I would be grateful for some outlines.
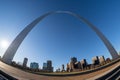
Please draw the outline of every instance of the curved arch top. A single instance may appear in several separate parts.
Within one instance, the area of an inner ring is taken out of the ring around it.
[[[96,33],[103,42],[107,48],[111,55],[113,59],[119,58],[118,57],[118,56],[117,52],[109,41],[96,27],[91,23],[87,20],[81,16],[72,12],[68,11],[52,11],[50,12],[49,12],[45,14],[44,14],[36,19],[23,29],[13,41],[8,48],[4,54],[2,58],[2,60],[6,63],[10,64],[11,63],[16,52],[22,42],[28,34],[35,26],[37,24],[42,20],[48,16],[52,14],[61,13],[65,13],[73,16],[77,18],[88,25],[91,29],[94,29],[92,30],[96,32]]]

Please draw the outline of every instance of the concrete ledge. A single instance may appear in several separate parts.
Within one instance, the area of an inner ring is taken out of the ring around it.
[[[0,70],[0,74],[2,75],[9,80],[19,80],[7,74]]]
[[[105,80],[106,79],[106,80],[110,80],[109,78],[112,78],[114,76],[113,74],[118,70],[120,69],[120,66],[117,67],[115,69],[101,77],[100,77],[97,79],[96,80]],[[112,79],[111,80],[112,80]]]

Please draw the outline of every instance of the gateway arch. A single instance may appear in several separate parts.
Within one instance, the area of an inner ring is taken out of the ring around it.
[[[114,60],[115,59],[119,57],[118,56],[117,52],[109,41],[96,27],[91,23],[87,20],[81,16],[72,12],[66,11],[50,11],[52,12],[47,12],[49,13],[44,14],[36,19],[23,29],[17,36],[10,45],[4,54],[2,58],[2,61],[9,64],[11,63],[16,52],[22,42],[31,30],[42,20],[48,16],[54,14],[59,13],[63,13],[68,14],[77,18],[86,24],[95,32],[96,32],[96,33],[98,36],[103,42],[107,48],[110,53],[110,54]]]

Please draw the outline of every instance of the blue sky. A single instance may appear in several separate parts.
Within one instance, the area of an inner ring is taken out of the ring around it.
[[[99,38],[92,29],[91,30],[88,26],[72,16],[71,16],[67,14],[54,14],[56,15],[51,15],[46,18],[37,25],[30,33],[25,39],[19,48],[14,58],[14,60],[18,62],[22,62],[25,56],[29,59],[28,67],[30,62],[38,62],[41,68],[44,62],[48,61],[46,60],[52,60],[53,62],[53,66],[56,68],[61,67],[62,64],[65,64],[69,62],[71,57],[77,57],[79,62],[82,58],[86,58],[89,64],[90,62],[91,64],[91,58],[97,55],[98,56],[104,55],[107,59],[107,57],[111,57],[108,51],[105,46]],[[120,34],[119,36],[120,30],[120,1],[118,0],[1,0],[0,3],[0,41],[4,39],[8,40],[10,44],[14,38],[31,22],[38,17],[49,11],[64,10],[70,11],[78,14],[82,16],[88,20],[96,26],[109,40],[113,45],[118,52],[120,51]],[[0,48],[0,56],[4,55],[5,49]]]

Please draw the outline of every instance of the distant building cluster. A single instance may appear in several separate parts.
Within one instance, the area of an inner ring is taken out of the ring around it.
[[[87,59],[82,59],[81,61],[77,61],[77,58],[76,57],[72,57],[70,61],[66,66],[66,70],[67,72],[78,71],[86,69],[90,69],[95,67],[101,64],[101,65],[104,64],[105,64],[105,61],[106,63],[104,56],[99,56],[101,57],[96,56],[92,58],[92,64],[88,64],[86,60]],[[107,60],[106,58],[107,61],[110,61],[110,59]]]
[[[61,66],[61,68],[56,69],[56,72],[67,72],[80,71],[84,70],[91,69],[98,67],[105,64],[112,61],[111,60],[110,58],[105,59],[104,56],[98,56],[100,57],[96,56],[92,58],[92,64],[88,64],[86,60],[87,59],[83,59],[79,61],[78,61],[76,57],[72,57],[70,60],[70,62],[66,64],[66,67],[63,63]],[[47,61],[43,63],[43,65],[42,69],[39,68],[39,64],[35,62],[31,62],[30,65],[30,67],[27,66],[28,60],[28,58],[24,58],[23,63],[19,62],[17,63],[13,61],[12,64],[13,66],[18,67],[22,69],[24,69],[37,72],[53,72],[52,60],[51,62],[51,60],[47,60]]]
[[[47,63],[43,63],[43,69],[42,70],[46,72],[53,72],[52,61],[50,60],[48,60]]]
[[[28,58],[24,58],[23,63],[19,62],[17,64],[14,60],[12,63],[13,66],[18,67],[22,69],[25,69],[33,71],[47,72],[53,72],[52,60],[51,62],[51,60],[47,60],[47,62],[45,63],[43,63],[43,68],[41,69],[39,68],[39,64],[35,62],[31,62],[30,65],[30,67],[27,66],[28,60]]]

